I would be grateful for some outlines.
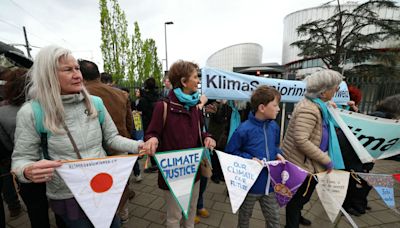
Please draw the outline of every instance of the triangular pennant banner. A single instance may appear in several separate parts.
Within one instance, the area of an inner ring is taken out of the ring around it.
[[[137,155],[131,155],[127,156],[115,156],[98,159],[90,159],[78,160],[64,163],[61,167],[55,168],[73,194],[75,198],[89,219],[96,228],[108,228],[111,224],[130,174],[135,163],[138,157]]]
[[[237,212],[244,200],[248,192],[254,183],[257,179],[263,167],[260,163],[254,160],[248,159],[243,158],[238,156],[232,155],[216,150],[221,166],[225,180],[226,185],[228,190],[230,200],[233,214]]]
[[[316,186],[316,190],[320,200],[326,212],[332,223],[334,222],[341,208],[347,193],[349,178],[350,173],[348,172],[334,170],[328,174],[325,172],[316,174],[318,178],[318,183]]]
[[[393,174],[393,176],[399,183],[400,181],[400,174]]]
[[[297,191],[297,189],[301,186],[308,174],[308,172],[293,164],[287,161],[283,164],[277,161],[268,162],[269,170],[271,178],[272,185],[276,194],[275,194],[279,205],[282,207],[284,206],[290,201]]]
[[[192,193],[193,186],[195,179],[203,153],[204,148],[196,148],[192,149],[189,149],[156,153],[155,155],[155,159],[159,168],[161,171],[165,181],[174,197],[181,209],[183,213],[185,218],[187,218],[190,206],[190,201]]]
[[[394,187],[393,179],[391,175],[379,174],[359,173],[356,174],[369,183],[376,190],[388,207],[393,208],[395,208],[394,194],[393,185]]]

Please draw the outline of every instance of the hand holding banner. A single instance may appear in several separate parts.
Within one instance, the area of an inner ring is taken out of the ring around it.
[[[278,203],[281,207],[285,206],[291,199],[297,191],[304,181],[308,174],[308,172],[293,164],[288,161],[284,164],[278,161],[272,161],[268,162],[269,170],[271,178],[272,183]]]
[[[138,157],[137,155],[130,155],[128,156],[115,156],[98,159],[86,159],[66,162],[60,167],[56,168],[57,173],[61,176],[64,181],[87,216],[96,228],[109,228],[114,217],[123,192],[133,167]]]
[[[376,159],[382,159],[400,154],[400,125],[399,121],[380,118],[357,113],[351,112],[345,110],[329,108],[329,110],[344,133],[362,162],[363,163],[370,162]]]
[[[192,193],[193,186],[200,162],[202,160],[203,152],[204,148],[195,148],[193,149],[189,149],[173,151],[160,152],[155,154],[155,159],[160,170],[161,171],[165,181],[178,204],[182,211],[185,218],[187,219],[190,206],[190,201]]]
[[[233,214],[237,212],[244,200],[248,192],[253,185],[261,171],[263,167],[260,163],[254,160],[248,159],[243,158],[238,156],[228,154],[224,152],[216,150],[221,166],[225,180],[226,185],[228,190],[230,200]]]

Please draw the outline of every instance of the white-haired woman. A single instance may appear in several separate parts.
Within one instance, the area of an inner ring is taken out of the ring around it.
[[[120,136],[110,116],[104,107],[103,114],[97,111],[92,99],[83,85],[83,80],[78,63],[69,50],[56,46],[47,46],[40,50],[30,71],[31,83],[29,95],[32,100],[24,104],[18,113],[15,136],[15,145],[12,157],[12,169],[21,182],[47,183],[47,195],[50,200],[51,207],[56,214],[62,217],[68,227],[92,227],[91,223],[74,198],[72,194],[60,176],[55,172],[55,168],[62,165],[61,160],[69,160],[81,158],[98,158],[105,157],[106,153],[102,146],[103,141],[111,148],[116,150],[137,153],[143,144]],[[36,126],[38,122],[35,118],[35,112],[32,105],[32,101],[39,103],[42,109],[43,117],[42,123],[47,132],[47,159],[43,159],[43,155],[40,149],[43,142]],[[120,227],[119,220],[115,217],[112,223],[112,227]],[[101,124],[98,115],[103,115],[104,120]]]
[[[306,170],[312,174],[327,170],[329,172],[334,168],[344,168],[339,146],[335,131],[335,124],[328,111],[326,102],[330,101],[338,90],[343,77],[340,73],[332,70],[321,70],[305,78],[306,86],[306,92],[305,97],[296,105],[287,129],[282,148],[284,156],[287,160]],[[310,185],[307,190],[308,179],[305,180],[286,207],[286,227],[299,227],[299,223],[310,226],[311,222],[301,216],[301,211],[303,207],[309,200],[315,188],[316,182],[312,177]],[[302,195],[307,191],[306,197]]]

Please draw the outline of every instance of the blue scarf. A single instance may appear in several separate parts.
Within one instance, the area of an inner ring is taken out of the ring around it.
[[[189,108],[198,104],[199,100],[199,94],[200,93],[196,92],[190,95],[188,94],[183,93],[182,89],[181,88],[177,88],[173,90],[176,96],[180,102],[184,104],[185,109],[189,110]]]
[[[241,122],[240,114],[238,110],[235,106],[233,101],[228,101],[229,108],[230,106],[232,110],[229,129],[229,133],[227,143],[228,143],[230,139],[234,132],[240,124]]]
[[[311,100],[318,105],[321,109],[322,113],[323,121],[327,124],[329,133],[329,142],[328,153],[331,160],[335,169],[343,169],[345,168],[342,155],[339,144],[336,132],[335,127],[338,127],[338,125],[328,110],[326,103],[321,100],[322,99],[316,98],[312,98]]]

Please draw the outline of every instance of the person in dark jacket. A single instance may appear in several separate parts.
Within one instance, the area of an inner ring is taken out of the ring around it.
[[[160,99],[160,96],[157,90],[155,78],[151,77],[147,79],[146,79],[144,83],[144,90],[142,90],[141,97],[137,106],[137,110],[141,112],[142,114],[142,119],[143,131],[146,132],[151,120],[154,108],[155,103]],[[153,172],[157,172],[158,169],[155,161],[153,157],[151,157],[150,156],[151,166],[145,169],[144,172],[149,173]]]
[[[10,171],[11,161],[11,157],[14,147],[14,137],[16,125],[16,117],[18,112],[25,101],[25,89],[29,80],[26,74],[28,70],[21,68],[2,72],[7,82],[4,87],[5,99],[6,105],[0,107],[0,145],[5,148],[1,150],[2,153],[8,161],[8,174]],[[29,219],[32,228],[50,228],[48,204],[48,200],[46,194],[46,183],[19,183],[20,189],[19,193],[26,206]],[[56,223],[58,228],[62,228],[66,226],[58,215],[55,215]],[[10,184],[9,188],[14,188],[13,179],[11,175],[0,177],[4,181],[7,177]],[[14,191],[15,197],[20,211],[21,208],[15,188],[8,191]],[[0,227],[6,227],[2,226],[0,221]],[[3,206],[2,201],[0,206]]]
[[[168,96],[168,100],[164,101],[160,101],[155,104],[154,111],[149,125],[145,134],[145,144],[144,149],[149,150],[152,154],[156,151],[166,151],[193,148],[203,145],[208,148],[213,149],[216,145],[215,140],[211,138],[211,135],[205,132],[200,133],[199,128],[203,129],[203,121],[201,112],[196,106],[199,102],[199,95],[197,88],[199,81],[197,72],[198,68],[197,64],[181,60],[174,63],[171,67],[168,74],[173,87]],[[164,190],[164,196],[167,206],[167,216],[166,227],[179,227],[182,216],[181,209],[175,201],[174,196],[168,191],[168,187],[163,178],[161,172],[158,173],[158,185],[160,189]],[[187,228],[194,227],[194,221],[199,191],[199,186],[200,172],[197,172],[194,186],[193,186],[188,219],[183,221],[183,227]],[[166,102],[167,108],[167,112],[164,121],[164,102]]]
[[[280,160],[286,162],[281,153],[279,146],[280,142],[280,128],[274,120],[280,110],[279,105],[281,94],[276,90],[267,86],[260,86],[254,92],[251,98],[251,105],[252,111],[249,115],[248,120],[241,124],[234,132],[225,149],[227,153],[239,156],[244,158],[256,160],[261,163],[273,160]],[[254,205],[256,201],[259,201],[265,220],[266,227],[280,227],[279,208],[272,186],[267,186],[268,172],[266,166],[261,172],[257,179],[248,193],[243,203],[239,209],[238,223],[238,227],[243,228],[248,228]]]

